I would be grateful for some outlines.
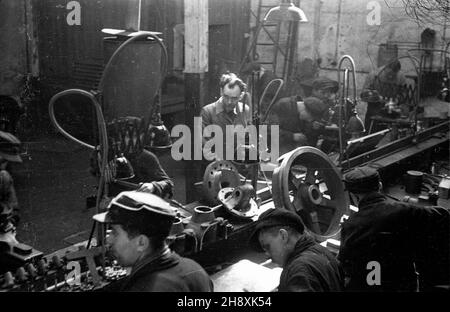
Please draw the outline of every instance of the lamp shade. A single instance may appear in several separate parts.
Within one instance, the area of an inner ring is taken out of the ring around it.
[[[355,114],[349,118],[346,130],[352,137],[352,139],[355,138],[359,137],[365,130],[364,124],[357,114]]]
[[[133,168],[130,162],[123,155],[115,158],[115,166],[116,172],[115,179],[120,180],[125,180],[133,178],[135,176]]]
[[[264,21],[280,22],[284,21],[301,22],[309,22],[304,12],[299,8],[295,6],[292,2],[290,3],[283,2],[280,5],[270,9],[264,17]]]
[[[168,130],[164,124],[161,123],[156,125],[151,124],[148,130],[149,140],[148,144],[145,144],[145,147],[147,147],[151,149],[167,149],[171,147],[172,146],[172,142],[169,130]]]

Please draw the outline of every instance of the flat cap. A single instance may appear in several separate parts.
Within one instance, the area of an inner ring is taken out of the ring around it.
[[[0,131],[0,156],[8,161],[13,162],[22,162],[20,155],[21,141],[15,137],[15,136],[8,132],[6,132]]]
[[[383,99],[382,97],[377,90],[375,90],[365,89],[360,95],[362,101],[370,103],[378,103],[383,101]]]
[[[379,186],[380,178],[378,171],[376,169],[366,166],[362,167],[358,167],[353,169],[344,175],[344,182],[347,190],[354,193],[365,193],[373,191],[377,191]]]
[[[261,247],[259,243],[259,232],[263,229],[265,229],[277,226],[288,226],[296,230],[300,233],[304,233],[304,226],[302,221],[300,217],[296,213],[283,208],[274,208],[266,211],[260,215],[254,230],[250,238],[249,244],[254,248],[261,251]]]
[[[327,104],[323,101],[320,99],[316,97],[308,97],[304,99],[304,104],[307,110],[313,115],[317,117],[319,117],[323,115],[329,108]]]
[[[331,89],[332,92],[335,93],[337,92],[339,88],[338,86],[338,82],[334,80],[330,79],[326,77],[318,77],[313,80],[312,85],[313,89],[319,89],[324,90]]]
[[[157,218],[164,218],[175,219],[176,215],[176,210],[170,206],[170,204],[161,198],[153,194],[144,192],[134,191],[128,191],[126,192],[122,192],[115,197],[108,206],[108,211],[94,215],[93,219],[102,223],[110,223],[121,224],[131,217],[135,213],[148,213],[153,215]]]
[[[391,69],[395,72],[397,72],[401,70],[401,64],[399,60],[397,59],[395,59],[393,60],[386,65],[386,67]]]

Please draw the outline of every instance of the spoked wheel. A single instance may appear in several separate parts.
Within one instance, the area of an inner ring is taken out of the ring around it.
[[[286,155],[279,166],[274,170],[273,179],[273,195],[274,203],[276,208],[284,208],[296,212],[301,218],[307,231],[311,233],[317,240],[323,241],[337,234],[340,230],[339,222],[343,214],[347,212],[349,205],[348,198],[345,193],[340,173],[334,164],[329,160],[328,156],[318,149],[311,147],[299,147]]]

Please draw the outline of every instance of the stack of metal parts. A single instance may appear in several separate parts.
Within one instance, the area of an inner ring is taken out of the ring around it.
[[[63,291],[68,292],[91,291],[98,290],[115,281],[119,280],[127,274],[126,270],[113,263],[103,268],[95,266],[95,273],[86,265],[89,260],[80,262],[69,260],[71,252],[62,257],[54,254],[49,260],[49,257],[42,257],[38,260],[29,261],[25,265],[21,266],[14,271],[8,271],[0,276],[0,292],[8,292],[12,291],[27,292],[50,292],[54,291],[58,292]]]

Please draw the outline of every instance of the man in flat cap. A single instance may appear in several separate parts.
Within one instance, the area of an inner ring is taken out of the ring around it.
[[[267,210],[259,218],[253,234],[252,235],[250,241],[253,247],[261,247],[266,254],[271,258],[273,262],[279,265],[283,268],[278,289],[281,292],[306,292],[339,291],[343,290],[343,286],[344,276],[339,264],[334,255],[324,247],[314,241],[314,239],[304,231],[304,226],[299,216],[295,213],[282,208]]]
[[[428,291],[435,290],[442,286],[450,284],[449,260],[450,210],[440,207],[421,207],[389,199],[381,193],[382,186],[379,174],[376,169],[367,166],[353,169],[344,175],[344,182],[354,204],[358,206],[359,211],[349,217],[342,226],[339,258],[343,266],[346,276],[346,290],[353,291]]]
[[[338,91],[339,86],[337,81],[331,79],[326,77],[316,77],[312,82],[312,91],[311,96],[319,99],[325,102],[328,106],[332,106],[334,101],[335,96]]]
[[[296,96],[282,98],[275,103],[266,121],[270,124],[275,124],[279,125],[279,148],[280,154],[284,154],[300,146],[316,146],[320,135],[323,134],[328,117],[329,110],[333,102],[332,99],[337,91],[337,82],[324,77],[318,77],[313,81],[312,86],[313,89],[311,95],[303,100]]]
[[[157,292],[208,292],[213,290],[213,284],[208,275],[199,264],[190,259],[182,257],[169,249],[166,243],[167,238],[176,215],[175,209],[162,199],[154,194],[136,191],[121,192],[112,200],[106,212],[93,216],[94,220],[110,225],[106,242],[112,253],[121,265],[125,267],[131,267],[131,273],[121,284],[120,291]]]

